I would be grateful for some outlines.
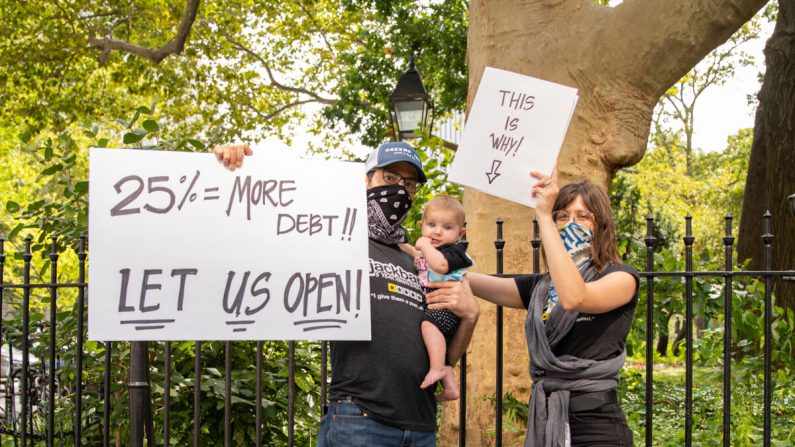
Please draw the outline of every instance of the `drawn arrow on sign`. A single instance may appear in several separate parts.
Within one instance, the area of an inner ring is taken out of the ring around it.
[[[491,170],[490,172],[486,172],[488,179],[489,184],[493,184],[492,183],[497,177],[501,175],[501,174],[497,172],[502,163],[502,161],[498,160],[493,160]]]

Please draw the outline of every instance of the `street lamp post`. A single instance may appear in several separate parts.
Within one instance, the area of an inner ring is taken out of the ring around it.
[[[408,70],[400,78],[394,90],[389,97],[390,111],[394,134],[396,140],[402,140],[416,137],[415,130],[419,128],[426,128],[433,123],[433,101],[425,89],[419,73],[416,68],[412,56]]]

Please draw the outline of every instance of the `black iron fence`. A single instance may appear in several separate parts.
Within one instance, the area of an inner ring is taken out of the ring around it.
[[[152,346],[144,342],[129,343],[128,358],[114,358],[114,349],[120,343],[104,342],[103,357],[102,378],[84,379],[85,346],[86,254],[84,236],[77,247],[78,272],[76,282],[58,282],[58,241],[53,237],[48,256],[50,278],[48,282],[31,280],[32,239],[29,235],[20,256],[23,262],[20,283],[6,283],[4,269],[6,265],[5,240],[0,238],[0,309],[12,296],[20,301],[21,323],[19,330],[10,328],[6,319],[0,320],[0,387],[4,401],[0,408],[0,444],[26,447],[36,445],[142,445],[144,438],[148,445],[170,445],[172,437],[171,409],[172,379],[172,342],[153,343],[164,354],[162,366],[149,364],[147,353]],[[723,346],[723,446],[729,446],[731,438],[732,282],[738,277],[761,278],[764,283],[764,364],[763,441],[765,446],[771,445],[772,366],[772,279],[795,276],[795,271],[772,270],[773,236],[770,232],[770,213],[764,215],[766,232],[762,237],[765,252],[764,271],[735,271],[732,257],[734,238],[731,233],[731,217],[727,215],[725,234],[723,238],[725,270],[693,271],[693,264],[691,218],[687,217],[684,241],[685,267],[683,271],[654,271],[655,238],[651,217],[647,218],[646,251],[646,269],[640,274],[645,280],[646,317],[645,414],[645,446],[651,446],[654,438],[654,317],[655,279],[666,277],[681,278],[685,283],[685,378],[684,445],[692,446],[693,420],[693,284],[696,278],[711,277],[723,278],[724,335]],[[498,307],[496,321],[495,445],[503,446],[503,310]],[[203,343],[197,340],[194,345],[192,441],[194,446],[203,445],[202,416]],[[227,341],[224,345],[224,408],[223,437],[225,446],[232,446],[232,401],[233,351],[235,343]],[[291,446],[296,444],[295,427],[295,342],[287,342],[287,402],[286,443]],[[263,342],[256,342],[254,439],[257,446],[263,443]],[[58,300],[67,290],[76,294],[73,314],[76,321],[76,339],[68,343],[56,341],[59,326],[66,318],[58,307]],[[460,419],[459,446],[466,446],[467,360],[465,355],[460,362]],[[111,390],[120,388],[112,380],[113,365],[136,358],[142,366],[129,369],[125,396]],[[126,401],[130,413],[126,415],[130,440],[118,438],[120,431],[111,426],[111,413]],[[326,401],[328,343],[320,342],[320,404]],[[162,416],[162,432],[154,433],[152,393],[149,386],[163,386],[162,401],[154,402]],[[503,274],[503,253],[506,243],[502,238],[503,220],[497,219],[496,274]],[[47,340],[47,360],[31,357],[30,348],[34,338],[39,342]],[[31,321],[31,304],[49,309],[46,320]],[[540,243],[537,226],[534,222],[533,265],[538,269]],[[67,400],[73,413],[56,419],[59,404]],[[73,349],[73,369],[63,368],[62,358]],[[148,378],[151,369],[162,371],[163,383],[156,383]],[[321,413],[323,404],[315,406]],[[183,434],[186,442],[192,436]]]

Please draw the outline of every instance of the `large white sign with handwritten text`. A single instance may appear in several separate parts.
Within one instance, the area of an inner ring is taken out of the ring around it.
[[[576,89],[508,71],[487,67],[481,80],[454,159],[449,172],[449,180],[472,187],[493,195],[534,207],[536,199],[531,196],[531,189],[536,180],[530,176],[530,170],[551,174],[555,164],[578,98]]]
[[[259,154],[246,158],[243,168],[231,172],[220,165],[212,154],[113,149],[90,149],[89,232],[89,338],[93,340],[210,340],[321,339],[370,340],[370,327],[365,172],[363,164],[332,161],[302,160]]]

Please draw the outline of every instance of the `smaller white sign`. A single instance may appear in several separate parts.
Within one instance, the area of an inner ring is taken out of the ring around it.
[[[448,175],[449,180],[516,202],[535,207],[536,199],[531,196],[531,190],[536,181],[529,173],[535,171],[551,174],[556,162],[578,98],[576,89],[547,81],[491,67],[486,67],[465,126],[461,142],[457,150]]]

